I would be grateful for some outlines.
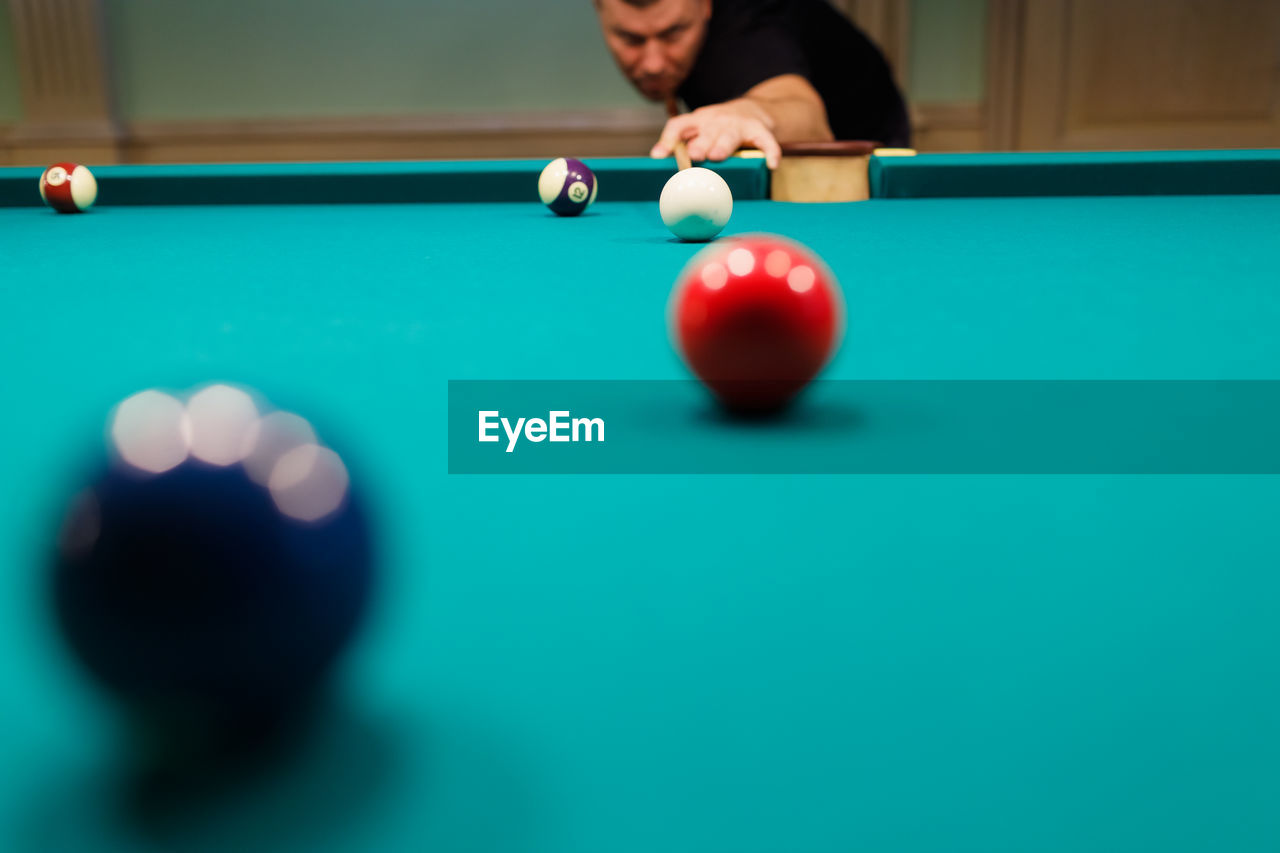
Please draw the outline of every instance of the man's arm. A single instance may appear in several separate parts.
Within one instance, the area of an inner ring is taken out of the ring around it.
[[[798,141],[828,141],[833,139],[822,98],[804,77],[787,73],[764,81],[751,88],[743,97],[725,103],[709,105],[669,120],[650,155],[657,158],[670,156],[677,140],[685,139],[690,159],[721,161],[746,144],[764,151],[769,167],[775,169],[780,158],[779,143]]]

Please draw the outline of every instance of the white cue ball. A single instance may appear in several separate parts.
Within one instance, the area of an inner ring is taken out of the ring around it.
[[[660,196],[660,212],[665,225],[681,240],[698,242],[711,240],[726,226],[732,214],[733,202],[730,188],[722,177],[710,169],[695,167],[679,171],[668,180]]]

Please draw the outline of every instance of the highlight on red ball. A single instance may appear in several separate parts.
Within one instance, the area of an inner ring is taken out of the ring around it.
[[[845,328],[844,300],[834,275],[814,252],[796,242],[776,235],[760,234],[724,239],[698,252],[681,273],[671,295],[670,318],[673,341],[684,362],[726,408],[740,412],[768,412],[782,409],[815,378],[837,350]]]
[[[61,162],[50,166],[42,174],[39,183],[39,189],[41,197],[47,205],[60,213],[72,213],[83,212],[92,206],[96,200],[98,191],[96,179],[90,170],[85,166],[69,162]]]

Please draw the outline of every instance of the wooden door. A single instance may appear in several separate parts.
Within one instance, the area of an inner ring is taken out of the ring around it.
[[[1243,148],[1280,146],[1280,3],[1275,0],[1030,0],[1023,5],[1018,82],[1013,114],[1011,147],[1019,149]]]

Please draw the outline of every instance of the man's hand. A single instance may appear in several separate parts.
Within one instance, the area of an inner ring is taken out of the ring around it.
[[[777,168],[781,155],[779,142],[799,142],[828,141],[834,138],[827,121],[825,107],[821,98],[805,78],[798,75],[782,75],[762,82],[738,99],[697,109],[690,113],[669,119],[658,142],[651,151],[651,156],[658,158],[670,156],[677,141],[685,139],[690,159],[721,161],[745,145],[757,148],[765,154],[769,168]]]
[[[659,140],[649,154],[655,158],[663,158],[671,155],[677,141],[685,139],[690,159],[694,161],[722,161],[745,145],[757,148],[763,152],[770,168],[776,168],[781,156],[779,144],[773,133],[774,121],[764,108],[746,97],[724,103],[703,107],[687,114],[676,116],[668,120]]]

